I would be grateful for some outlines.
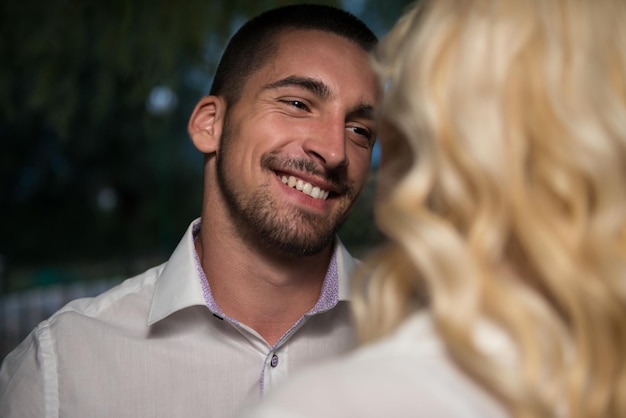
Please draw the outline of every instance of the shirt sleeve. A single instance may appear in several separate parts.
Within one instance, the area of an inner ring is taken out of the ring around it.
[[[46,327],[38,328],[32,331],[29,335],[19,346],[6,356],[0,369],[0,416],[4,418],[54,417],[58,416],[58,407],[54,407],[56,396],[54,389],[56,385],[50,386],[45,380],[45,372],[54,370],[54,375],[49,373],[47,378],[53,378],[56,383],[56,369],[49,332]],[[46,386],[49,392],[49,407],[47,412],[45,396]]]

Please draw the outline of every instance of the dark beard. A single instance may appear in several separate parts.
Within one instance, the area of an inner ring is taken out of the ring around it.
[[[237,232],[245,237],[262,243],[267,247],[286,255],[305,256],[318,254],[332,242],[337,231],[347,216],[347,211],[356,197],[357,193],[353,185],[340,181],[342,174],[332,173],[323,176],[343,190],[342,197],[347,200],[346,210],[326,219],[295,207],[286,214],[277,212],[275,203],[268,194],[266,184],[252,194],[241,196],[235,191],[234,184],[237,171],[235,167],[228,167],[230,149],[229,145],[234,135],[226,117],[219,154],[216,163],[218,184],[227,204],[232,219],[237,228]],[[304,170],[312,171],[313,164],[307,160],[284,161],[272,154],[265,156],[261,163],[266,169],[282,167],[297,167]]]

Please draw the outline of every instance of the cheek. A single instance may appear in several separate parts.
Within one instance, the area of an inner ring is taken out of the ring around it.
[[[302,128],[293,122],[289,122],[283,118],[279,118],[275,115],[269,114],[256,123],[248,123],[245,130],[244,140],[248,148],[244,151],[255,153],[265,153],[269,151],[278,149],[294,141],[294,138],[303,137]]]
[[[349,160],[350,162],[349,166],[349,170],[351,170],[351,180],[363,185],[369,175],[371,168],[371,157],[372,153],[371,150],[356,150],[352,155]]]
[[[249,162],[240,168],[247,169],[252,158],[257,157],[265,151],[270,144],[273,137],[263,124],[255,123],[251,119],[244,122],[240,122],[236,127],[229,129],[227,138],[222,138],[228,142],[222,145],[228,149],[229,159],[241,163]]]

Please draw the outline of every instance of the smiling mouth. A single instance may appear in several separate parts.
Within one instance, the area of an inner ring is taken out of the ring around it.
[[[283,175],[281,179],[284,184],[301,192],[315,199],[327,200],[330,191],[321,190],[320,188],[293,176],[286,177],[288,176]]]

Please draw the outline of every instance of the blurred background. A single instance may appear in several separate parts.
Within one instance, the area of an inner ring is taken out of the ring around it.
[[[202,155],[196,151],[186,133],[187,120],[198,99],[209,92],[213,73],[227,40],[247,19],[267,9],[298,1],[226,0],[188,0],[181,2],[158,0],[116,0],[87,2],[80,0],[3,0],[0,4],[0,132],[2,148],[0,155],[0,360],[35,326],[72,298],[94,295],[149,267],[166,261],[192,219],[199,216],[202,187]],[[339,232],[344,242],[357,255],[362,255],[381,239],[373,223],[371,208],[376,172],[375,156],[370,181],[351,216]],[[316,2],[345,8],[364,20],[382,38],[411,1],[407,0],[340,0]]]

